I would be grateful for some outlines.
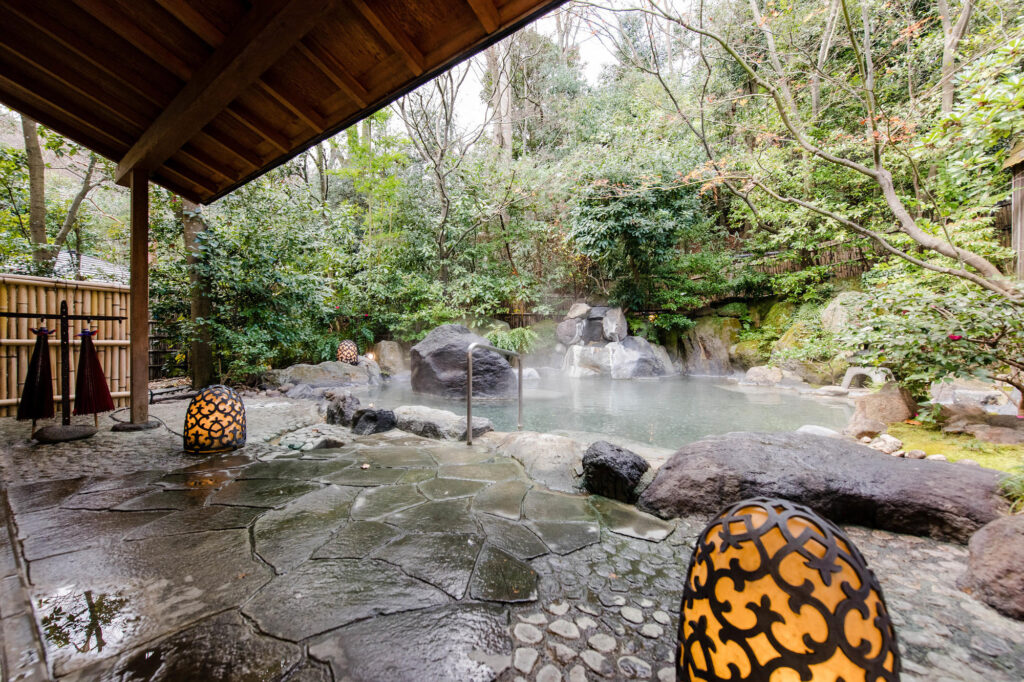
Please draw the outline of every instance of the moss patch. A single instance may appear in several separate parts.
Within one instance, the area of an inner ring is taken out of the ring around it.
[[[952,462],[962,459],[973,459],[982,466],[1009,472],[1013,467],[1024,465],[1024,445],[999,445],[982,442],[967,434],[948,434],[921,426],[902,423],[889,425],[887,432],[904,442],[904,450],[919,449],[929,454],[943,454]]]

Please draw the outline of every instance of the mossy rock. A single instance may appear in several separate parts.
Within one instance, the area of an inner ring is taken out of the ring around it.
[[[690,330],[693,334],[706,337],[713,336],[721,340],[727,347],[736,343],[742,326],[739,320],[733,317],[706,316],[695,319],[696,325]]]
[[[765,364],[767,358],[765,354],[761,352],[758,341],[752,340],[748,340],[739,342],[730,347],[730,356],[732,361],[736,364],[741,366],[745,369]]]
[[[762,321],[762,326],[771,326],[779,329],[783,329],[789,327],[796,313],[796,307],[793,303],[786,301],[782,301],[772,305]]]
[[[772,350],[773,354],[797,348],[802,342],[813,335],[814,331],[809,323],[802,321],[796,321],[773,345]]]
[[[748,305],[742,302],[731,302],[719,308],[715,311],[718,316],[734,318],[744,318],[750,316],[750,310]]]

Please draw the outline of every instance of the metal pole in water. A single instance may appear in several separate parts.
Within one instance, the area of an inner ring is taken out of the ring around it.
[[[467,446],[471,446],[473,434],[472,423],[472,390],[473,368],[473,351],[476,344],[471,344],[467,352],[467,381],[466,390],[467,412],[467,421],[466,440]]]
[[[517,356],[518,374],[518,413],[517,430],[521,432],[523,425],[523,402],[522,398],[523,392],[523,361],[521,356]]]

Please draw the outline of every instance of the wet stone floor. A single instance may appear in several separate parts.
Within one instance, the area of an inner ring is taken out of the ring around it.
[[[608,499],[553,493],[531,480],[517,461],[478,447],[429,440],[398,432],[355,438],[334,427],[329,449],[297,450],[319,420],[314,406],[300,401],[249,403],[250,444],[235,453],[200,460],[183,456],[178,438],[164,429],[134,434],[101,433],[88,441],[36,448],[24,438],[25,425],[0,419],[3,470],[8,533],[0,534],[0,621],[5,679],[120,680],[519,680],[674,679],[673,656],[683,575],[704,518],[665,522]],[[955,588],[968,556],[963,546],[853,527],[848,532],[879,576],[898,629],[906,680],[1020,680],[1024,669],[1024,624],[1006,619]],[[176,402],[153,411],[175,427],[185,406]]]

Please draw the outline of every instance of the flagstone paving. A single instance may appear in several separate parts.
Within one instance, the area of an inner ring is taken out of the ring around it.
[[[309,402],[269,400],[248,402],[250,444],[236,453],[200,460],[182,455],[178,437],[165,430],[117,434],[104,430],[91,440],[37,448],[25,440],[26,425],[0,419],[4,488],[6,533],[0,533],[0,621],[5,679],[126,680],[501,680],[674,679],[675,638],[683,578],[693,544],[706,519],[688,518],[668,523],[611,500],[552,492],[531,480],[518,462],[481,448],[428,440],[398,432],[355,438],[343,430],[323,425]],[[954,587],[966,564],[966,547],[849,526],[847,531],[879,576],[896,624],[908,680],[1020,680],[1024,669],[1024,624],[1004,618]],[[173,428],[180,424],[185,403],[169,403],[153,410]],[[341,447],[304,449],[312,441]]]

